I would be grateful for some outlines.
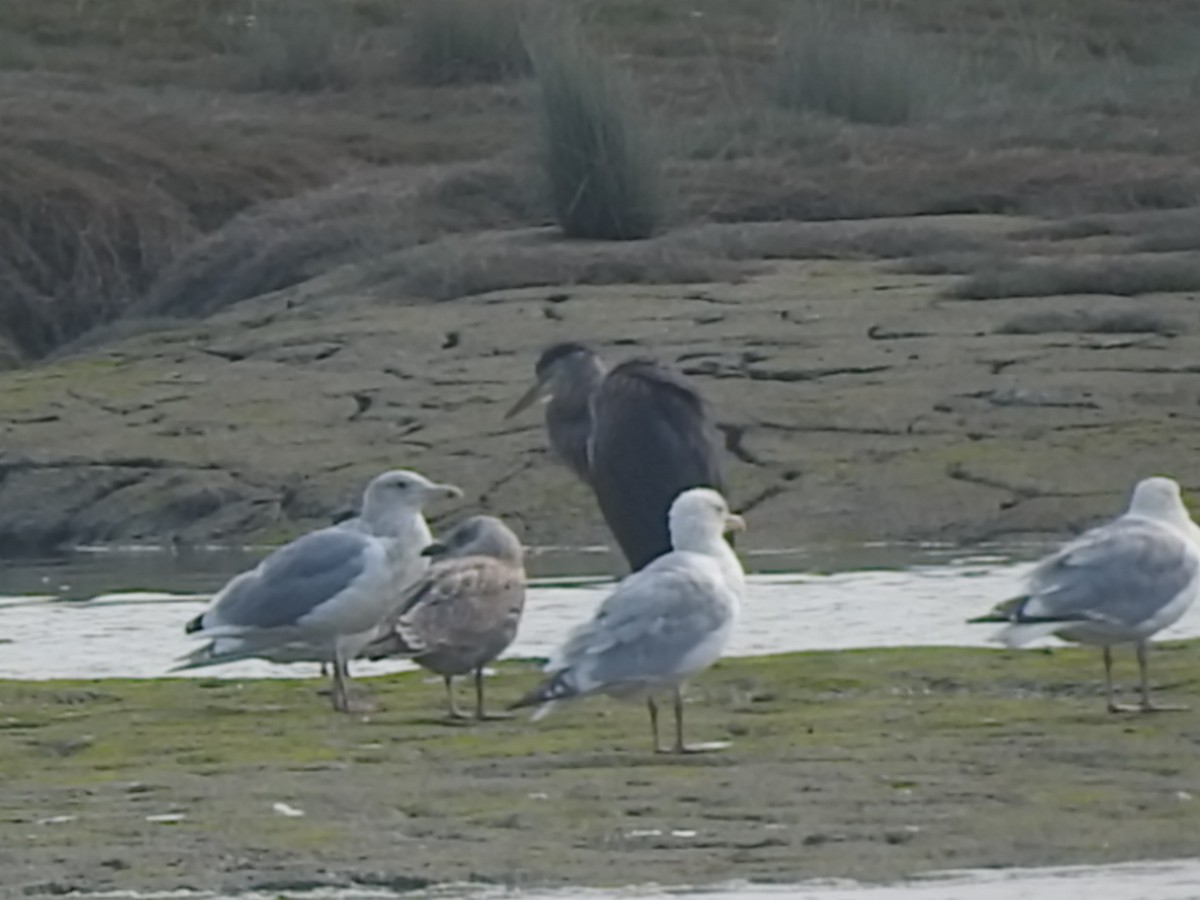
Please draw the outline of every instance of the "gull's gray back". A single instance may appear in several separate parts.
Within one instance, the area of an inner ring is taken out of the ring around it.
[[[279,549],[264,559],[258,568],[239,577],[230,583],[212,611],[206,614],[206,627],[226,625],[246,628],[267,629],[291,626],[306,615],[350,586],[364,571],[372,538],[350,529],[333,527],[309,534]]]
[[[1088,533],[1039,565],[1030,577],[1029,598],[1017,611],[1016,621],[1061,620],[1092,621],[1131,628],[1154,618],[1200,578],[1200,555],[1191,543],[1170,526],[1128,515]]]
[[[732,623],[733,612],[729,588],[719,580],[708,566],[696,566],[696,555],[675,553],[659,558],[637,574],[628,577],[601,606],[593,620],[575,630],[549,669],[575,669],[583,692],[598,686],[649,681],[668,681],[684,671],[689,656],[715,638]]]

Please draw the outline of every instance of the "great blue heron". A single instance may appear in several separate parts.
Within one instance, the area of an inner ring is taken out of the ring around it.
[[[683,740],[682,682],[691,675],[709,667],[721,656],[733,633],[745,590],[743,569],[723,535],[726,530],[744,528],[744,521],[730,512],[723,496],[709,489],[691,489],[681,494],[671,506],[669,517],[673,550],[623,580],[590,620],[576,628],[546,666],[547,679],[512,706],[544,705],[535,719],[558,703],[600,692],[628,698],[646,697],[655,752],[663,752],[658,736],[658,710],[653,693],[669,688],[673,694],[676,725],[673,753],[717,748],[715,744],[688,747]]]
[[[1069,641],[1102,646],[1108,709],[1115,713],[1129,709],[1114,702],[1111,646],[1124,643],[1135,643],[1140,674],[1141,710],[1167,709],[1151,703],[1147,675],[1147,642],[1151,636],[1177,621],[1200,594],[1200,533],[1185,508],[1177,482],[1156,476],[1137,483],[1127,512],[1112,521],[1087,532],[1041,562],[1030,575],[1026,592],[971,622],[1009,622],[995,637],[1012,647],[1052,634]]]
[[[541,398],[547,398],[545,420],[551,446],[558,457],[593,490],[604,518],[634,572],[671,549],[667,512],[675,498],[691,487],[709,487],[724,493],[725,487],[715,431],[700,393],[678,374],[655,360],[635,357],[608,370],[596,352],[584,344],[569,342],[549,346],[536,362],[536,382],[504,416],[511,418]]]

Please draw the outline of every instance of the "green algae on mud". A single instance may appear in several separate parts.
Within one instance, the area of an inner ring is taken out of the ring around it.
[[[574,705],[534,725],[525,719],[453,727],[440,721],[440,686],[415,673],[366,680],[381,711],[350,719],[331,713],[315,682],[191,680],[0,683],[1,867],[8,885],[97,889],[191,886],[234,890],[281,884],[419,883],[464,880],[525,884],[703,883],[734,878],[788,881],[821,876],[890,878],[934,868],[1109,861],[1191,854],[1200,723],[1193,713],[1113,717],[1103,709],[1098,653],[1080,649],[1017,652],[918,648],[793,654],[725,661],[691,685],[686,716],[691,739],[729,738],[734,746],[724,753],[678,759],[650,754],[644,709],[600,698]],[[1157,646],[1151,662],[1156,685],[1170,699],[1187,701],[1200,681],[1200,642]],[[528,662],[511,662],[488,685],[494,704],[519,695],[537,676]],[[1122,657],[1120,674],[1133,678],[1133,662]]]

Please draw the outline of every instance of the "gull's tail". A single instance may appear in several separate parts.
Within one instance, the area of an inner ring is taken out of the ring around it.
[[[1002,643],[1009,648],[1018,648],[1035,640],[1053,635],[1068,622],[1060,620],[1051,622],[1044,621],[1040,622],[1014,623],[1008,625],[992,636],[989,640]]]
[[[217,650],[217,642],[215,640],[201,646],[177,659],[175,664],[167,672],[175,672],[217,665],[249,657],[249,653],[222,653]]]
[[[573,683],[571,669],[564,669],[557,672],[518,700],[510,705],[508,709],[517,709],[541,704],[541,708],[535,712],[532,720],[536,721],[550,713],[559,701],[567,700],[579,695],[579,691]]]
[[[167,672],[175,672],[223,664],[257,657],[262,654],[263,647],[249,642],[214,639],[177,659],[175,664]]]
[[[990,637],[990,641],[1001,643],[1010,648],[1017,648],[1038,639],[1053,635],[1065,625],[1081,620],[1077,617],[1053,617],[1023,615],[1023,610],[1026,603],[1030,598],[1027,594],[1004,601],[987,613],[967,620],[969,624],[1002,623],[1006,625]]]
[[[429,648],[414,628],[402,620],[397,620],[380,628],[379,633],[357,654],[358,658],[364,658],[374,661],[391,657],[414,657],[426,652]]]

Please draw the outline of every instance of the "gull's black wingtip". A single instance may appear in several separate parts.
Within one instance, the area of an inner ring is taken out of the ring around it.
[[[569,670],[564,670],[557,673],[508,706],[509,711],[570,698],[578,693],[569,680]]]
[[[185,626],[185,634],[191,634],[203,630],[203,618],[204,614],[203,613],[190,620]]]
[[[1011,623],[1017,620],[1022,606],[1030,598],[1026,595],[1021,595],[1004,601],[993,607],[988,613],[965,620],[969,624],[1000,623]]]

